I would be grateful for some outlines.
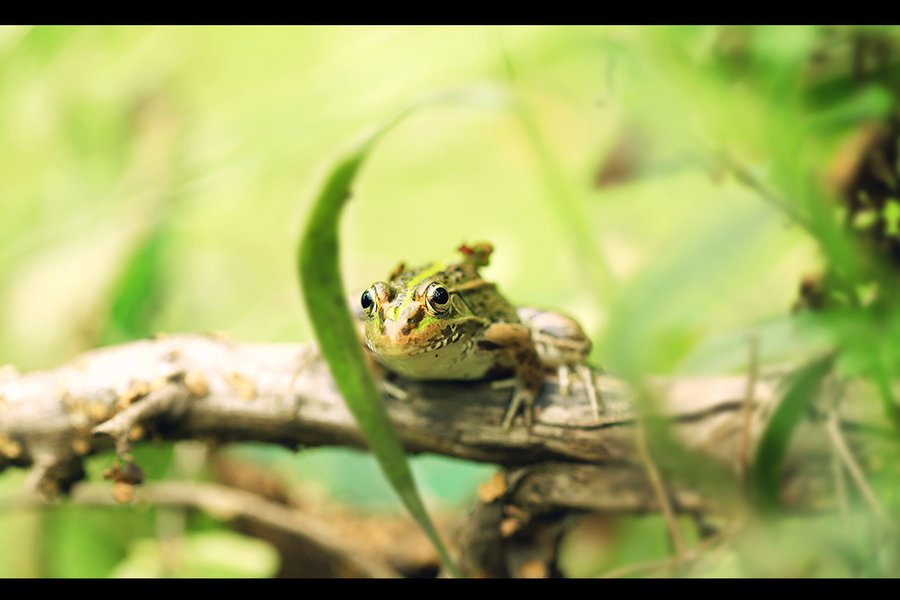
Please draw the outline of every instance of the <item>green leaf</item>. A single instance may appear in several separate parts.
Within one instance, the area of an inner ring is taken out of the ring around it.
[[[820,128],[826,129],[852,126],[867,120],[879,121],[887,117],[897,104],[893,93],[888,89],[877,84],[871,84],[858,92],[848,97],[842,102],[833,107],[813,115],[808,122],[808,127],[815,129]]]
[[[299,246],[298,261],[301,289],[321,352],[329,366],[341,393],[364,435],[384,474],[401,500],[434,544],[449,571],[457,577],[458,572],[431,521],[419,495],[402,446],[393,428],[366,363],[346,301],[346,296],[340,276],[339,261],[338,226],[341,209],[351,193],[351,188],[357,174],[376,142],[421,102],[399,113],[362,139],[334,163],[317,197]]]
[[[130,254],[125,260],[119,277],[111,291],[110,308],[103,334],[103,343],[109,343],[134,339],[150,335],[163,293],[163,287],[165,267],[165,253],[169,238],[168,226],[163,222],[159,222],[146,233],[146,237],[135,245]]]
[[[765,428],[757,448],[750,474],[751,495],[758,507],[766,512],[777,507],[779,502],[779,479],[781,469],[791,437],[811,403],[819,393],[823,379],[831,371],[835,357],[832,352],[811,362],[795,371],[787,384],[786,391]]]

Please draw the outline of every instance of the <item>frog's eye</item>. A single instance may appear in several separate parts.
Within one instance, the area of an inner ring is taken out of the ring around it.
[[[450,307],[450,294],[442,284],[436,282],[431,284],[430,284],[426,291],[426,299],[429,306],[434,312],[439,313],[445,312]]]
[[[370,313],[375,304],[371,291],[371,289],[368,289],[362,293],[360,301],[362,308]]]

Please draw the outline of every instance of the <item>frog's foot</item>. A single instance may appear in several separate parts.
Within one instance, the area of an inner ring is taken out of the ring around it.
[[[599,400],[596,383],[591,370],[587,365],[583,364],[570,365],[562,364],[557,369],[560,393],[564,397],[568,397],[570,394],[571,381],[569,376],[573,370],[584,386],[590,401],[593,414],[596,421],[600,422],[600,417]]]
[[[558,366],[557,371],[560,393],[564,397],[568,397],[570,392],[570,383],[569,374],[571,367],[565,363]]]
[[[575,365],[575,370],[583,382],[591,403],[591,406],[595,421],[600,422],[600,412],[596,381],[590,368],[584,364]]]
[[[515,377],[508,377],[508,378],[490,381],[490,385],[491,389],[501,389],[514,388],[518,383],[518,379]]]
[[[381,379],[379,383],[383,392],[400,401],[407,401],[409,398],[409,393],[386,379]]]
[[[523,385],[517,385],[504,418],[502,426],[505,431],[508,431],[516,415],[522,410],[526,428],[530,429],[533,422],[533,409],[536,397],[534,391]]]

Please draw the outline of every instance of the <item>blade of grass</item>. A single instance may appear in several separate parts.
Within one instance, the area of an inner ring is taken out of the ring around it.
[[[339,261],[338,226],[342,207],[349,197],[355,177],[375,144],[380,138],[419,104],[400,112],[365,137],[334,163],[319,192],[299,245],[298,264],[301,288],[309,316],[323,356],[327,362],[341,393],[364,435],[384,474],[402,502],[435,546],[448,570],[455,576],[459,574],[430,519],[419,495],[402,446],[389,418],[368,368],[345,300],[346,296],[340,276]]]
[[[818,394],[825,376],[831,371],[835,357],[832,352],[817,359],[796,370],[788,383],[786,391],[767,424],[757,447],[749,479],[752,498],[759,508],[767,512],[776,508],[779,503],[779,478],[781,469],[792,435],[811,403]]]
[[[504,66],[512,93],[513,111],[535,156],[547,190],[546,197],[548,206],[562,229],[567,232],[575,247],[574,259],[580,263],[581,272],[588,274],[597,300],[608,298],[616,282],[608,261],[599,248],[582,195],[574,189],[555,156],[539,126],[538,120],[523,94],[515,66],[503,40],[502,32],[498,32]]]
[[[148,336],[152,333],[153,318],[156,313],[163,293],[166,245],[169,241],[169,233],[165,222],[160,222],[149,231],[145,239],[138,243],[126,261],[119,278],[112,292],[108,317],[102,333],[101,342],[106,344]]]
[[[891,380],[889,374],[889,369],[881,360],[872,367],[871,376],[875,383],[886,416],[895,428],[900,429],[900,407],[895,399],[891,386]]]

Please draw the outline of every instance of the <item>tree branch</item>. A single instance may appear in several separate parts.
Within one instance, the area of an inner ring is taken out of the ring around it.
[[[148,504],[156,506],[195,507],[224,520],[231,520],[241,517],[254,522],[270,526],[302,538],[327,556],[333,557],[347,564],[354,572],[370,577],[398,577],[399,573],[386,563],[368,554],[342,538],[326,524],[293,508],[263,498],[256,494],[222,485],[184,481],[167,481],[145,485],[136,490],[133,501],[138,504]],[[74,487],[69,502],[81,506],[117,506],[117,501],[113,497],[108,484],[82,484]],[[15,509],[53,507],[53,502],[33,495],[16,494],[0,497],[0,512]]]
[[[255,440],[295,447],[330,445],[364,447],[364,442],[327,369],[312,345],[240,343],[199,336],[178,335],[93,350],[56,369],[19,374],[4,368],[0,388],[0,470],[8,466],[32,467],[31,485],[46,492],[64,491],[82,476],[81,458],[114,447],[122,455],[135,443],[148,439],[193,439],[219,442]],[[544,392],[536,403],[536,422],[530,431],[517,421],[508,433],[500,427],[510,392],[487,383],[410,382],[395,378],[390,381],[407,393],[404,401],[385,393],[385,402],[402,442],[411,453],[429,452],[512,467],[568,464],[567,473],[586,473],[599,468],[607,482],[628,474],[631,497],[612,500],[608,492],[569,490],[582,508],[610,508],[616,502],[639,510],[656,502],[634,491],[638,481],[646,481],[635,444],[636,406],[625,384],[613,376],[595,374],[600,396],[600,423],[595,420],[583,385],[575,385],[567,398],[561,395],[555,377],[548,375]],[[734,471],[742,435],[758,433],[766,407],[775,400],[775,380],[761,376],[756,377],[752,420],[745,424],[746,380],[740,376],[656,381],[664,405],[660,408],[679,439],[693,450]],[[675,492],[680,506],[700,503],[689,488]],[[793,498],[802,505],[807,493]]]
[[[511,391],[486,382],[410,382],[381,372],[385,405],[403,444],[410,453],[429,452],[508,467],[494,490],[481,499],[459,534],[458,544],[465,573],[499,576],[554,573],[556,549],[567,526],[584,511],[658,511],[668,506],[672,513],[716,513],[741,497],[741,471],[777,398],[778,376],[751,369],[751,375],[655,380],[649,391],[661,403],[640,414],[634,396],[622,380],[592,371],[599,394],[600,422],[582,382],[563,395],[555,375],[548,375],[536,406],[536,421],[530,430],[517,420],[509,432],[501,427]],[[0,471],[11,466],[31,468],[28,485],[47,494],[65,492],[84,475],[82,458],[112,448],[128,462],[131,445],[149,440],[263,441],[293,448],[328,445],[364,448],[364,441],[314,345],[240,343],[202,336],[178,335],[89,351],[60,368],[20,374],[12,367],[0,367]],[[782,473],[781,500],[786,507],[809,510],[831,505],[836,485],[828,439],[840,431],[843,451],[864,449],[859,418],[824,425],[827,413],[812,414],[792,436],[792,449]],[[645,439],[660,473],[656,481],[650,481],[638,441],[638,416],[654,435]],[[128,497],[141,472],[128,464],[110,470]],[[691,452],[694,470],[686,473],[677,453]]]

